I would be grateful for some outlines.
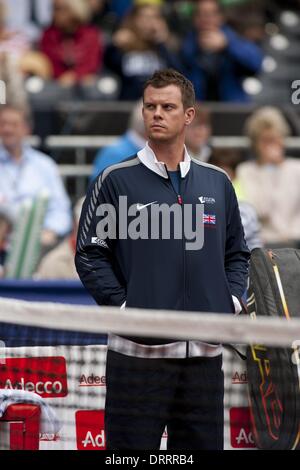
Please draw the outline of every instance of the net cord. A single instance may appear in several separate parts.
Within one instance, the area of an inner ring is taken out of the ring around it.
[[[291,347],[293,342],[300,339],[300,319],[292,319],[288,321],[284,318],[264,317],[259,317],[254,320],[246,316],[232,316],[228,314],[202,313],[197,312],[138,309],[120,309],[115,307],[83,306],[44,302],[31,302],[19,300],[0,298],[0,322],[5,323],[62,330],[104,334],[111,333],[127,336],[153,337],[158,338],[175,338],[179,340],[199,340],[207,342],[230,344],[263,344],[268,346]]]

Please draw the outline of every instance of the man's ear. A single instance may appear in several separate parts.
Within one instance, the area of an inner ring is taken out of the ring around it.
[[[195,109],[194,107],[190,107],[185,110],[185,122],[186,126],[190,125],[194,119],[195,115]]]

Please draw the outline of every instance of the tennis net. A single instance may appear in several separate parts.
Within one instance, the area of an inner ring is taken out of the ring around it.
[[[199,440],[199,448],[219,448],[224,438],[224,449],[262,448],[267,449],[292,449],[298,447],[300,418],[299,368],[300,320],[264,317],[253,319],[247,316],[234,317],[223,314],[176,312],[79,306],[0,299],[0,449],[25,448],[47,450],[105,450],[108,445],[106,427],[110,427],[110,448],[151,449],[158,435],[161,449],[196,450]],[[109,379],[105,370],[107,359],[110,367]],[[109,334],[110,351],[107,357],[107,339]],[[224,383],[224,398],[220,385]],[[105,406],[107,395],[107,405],[105,426]],[[154,347],[152,343],[165,343]],[[109,394],[105,393],[109,381]],[[218,409],[222,397],[222,410]]]

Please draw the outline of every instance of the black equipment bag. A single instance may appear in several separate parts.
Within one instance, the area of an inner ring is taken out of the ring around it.
[[[297,342],[289,348],[274,348],[261,345],[253,345],[247,349],[247,365],[250,406],[254,439],[258,448],[265,449],[294,449],[298,447],[300,438],[300,396],[298,366],[299,359],[297,346]],[[247,305],[249,314],[254,320],[256,316],[265,316],[282,317],[287,319],[300,317],[300,250],[290,248],[276,249],[259,249],[252,250],[250,265],[250,274]],[[300,338],[294,338],[300,342]]]

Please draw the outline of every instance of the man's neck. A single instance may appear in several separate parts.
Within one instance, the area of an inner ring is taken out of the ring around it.
[[[152,149],[158,161],[164,163],[169,171],[175,171],[178,169],[180,162],[184,162],[185,150],[183,142],[179,143],[177,141],[173,143],[167,142],[166,143],[162,142],[157,143],[150,140],[149,143],[150,148]]]
[[[20,161],[22,158],[23,150],[21,144],[20,146],[10,147],[5,147],[6,150],[9,154],[12,159],[16,162],[20,162]]]

